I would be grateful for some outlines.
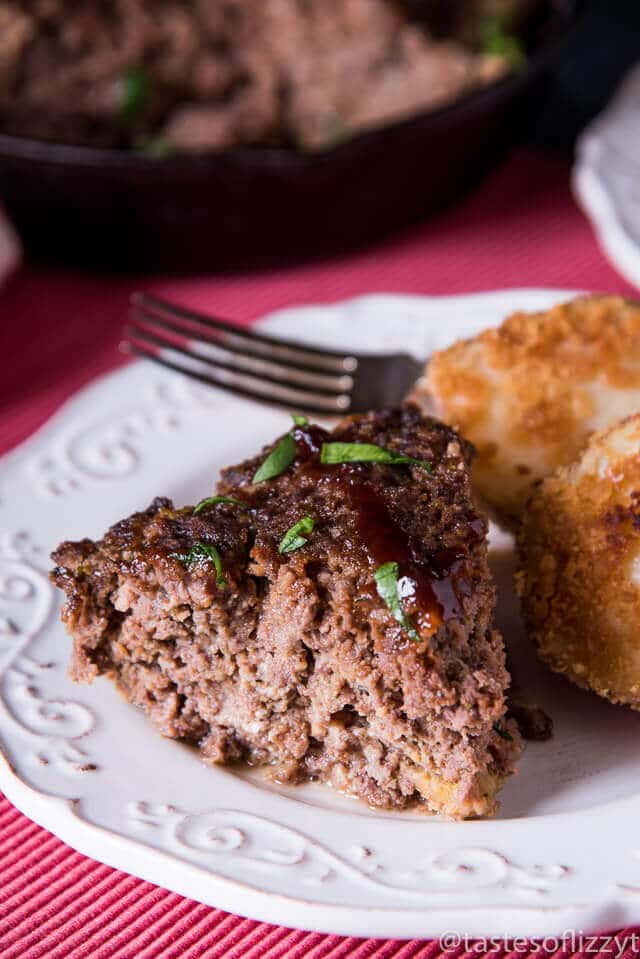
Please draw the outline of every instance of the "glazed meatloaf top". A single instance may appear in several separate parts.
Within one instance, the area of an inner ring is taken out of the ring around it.
[[[103,672],[112,674],[130,699],[144,708],[165,734],[195,742],[206,758],[218,762],[241,759],[268,765],[279,780],[322,779],[380,806],[420,804],[456,817],[491,812],[497,787],[511,770],[519,745],[515,727],[504,718],[507,677],[501,640],[492,628],[494,593],[486,564],[485,521],[476,511],[469,492],[470,447],[445,425],[407,408],[344,420],[332,434],[303,423],[254,459],[223,471],[216,498],[177,511],[166,498],[113,527],[100,542],[63,543],[55,553],[54,581],[68,593],[63,617],[75,640],[71,673],[84,682]],[[387,461],[321,463],[322,444],[336,444],[329,457],[348,459],[357,443],[384,450]],[[281,451],[278,474],[256,483],[257,469]]]

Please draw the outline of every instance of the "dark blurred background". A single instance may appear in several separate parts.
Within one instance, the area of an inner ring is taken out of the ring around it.
[[[592,117],[602,110],[625,73],[635,62],[640,61],[640,0],[585,0],[583,14],[566,43],[565,49],[546,86],[543,97],[531,104],[533,122],[525,135],[527,140],[537,145],[569,150],[579,132]]]

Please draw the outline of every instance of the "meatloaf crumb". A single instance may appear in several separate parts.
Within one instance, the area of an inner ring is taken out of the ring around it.
[[[224,471],[217,490],[227,501],[177,509],[165,498],[111,528],[100,542],[63,543],[55,552],[52,579],[68,594],[62,617],[74,640],[70,676],[85,683],[104,673],[114,678],[128,699],[143,709],[164,735],[195,744],[209,763],[242,761],[266,766],[277,781],[321,780],[381,808],[418,806],[456,818],[492,813],[498,788],[512,770],[521,746],[515,723],[506,717],[507,674],[502,640],[492,625],[494,594],[486,559],[486,523],[472,504],[468,471],[471,449],[452,429],[409,407],[346,419],[329,435],[317,427],[295,426],[296,458],[283,474],[254,486],[252,477],[272,446],[254,459]],[[322,466],[317,451],[323,440],[374,444],[420,461],[414,464],[365,463]],[[397,562],[405,583],[404,610],[409,619],[399,623],[378,594],[373,574],[382,562]],[[316,524],[301,547],[286,554],[277,550],[285,533],[305,515]],[[217,549],[222,569],[207,559],[189,564],[184,559],[196,544]]]

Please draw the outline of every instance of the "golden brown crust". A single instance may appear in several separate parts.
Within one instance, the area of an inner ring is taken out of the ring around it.
[[[562,468],[539,485],[527,506],[519,534],[521,565],[517,581],[527,628],[541,658],[550,666],[584,688],[590,688],[610,700],[640,709],[640,415],[635,415],[592,437],[581,457],[569,467]]]
[[[534,482],[575,459],[592,432],[640,408],[640,306],[619,296],[582,297],[539,314],[513,313],[502,325],[433,355],[427,371],[427,388],[436,405],[438,415],[455,426],[477,447],[478,457],[474,467],[474,481],[478,492],[504,519],[518,519]]]

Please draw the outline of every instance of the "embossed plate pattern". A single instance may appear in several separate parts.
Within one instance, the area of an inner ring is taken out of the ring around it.
[[[510,538],[492,531],[492,564],[501,589],[498,619],[514,655],[516,673],[554,718],[557,735],[550,744],[528,744],[519,774],[505,787],[501,812],[494,821],[451,823],[414,814],[377,814],[322,787],[286,788],[269,784],[258,775],[206,768],[190,748],[164,739],[103,678],[90,687],[73,686],[65,674],[69,643],[58,621],[59,597],[47,581],[48,554],[60,539],[100,535],[108,525],[162,493],[190,503],[209,492],[220,467],[250,454],[288,425],[286,414],[196,386],[144,364],[134,364],[98,381],[69,403],[47,426],[3,462],[0,476],[0,784],[10,799],[28,815],[86,854],[199,900],[263,920],[345,934],[407,937],[439,935],[449,930],[476,935],[556,935],[567,929],[596,930],[637,920],[640,909],[640,840],[636,841],[640,805],[639,718],[577,690],[540,669],[522,637],[510,582],[513,560]],[[570,293],[518,290],[449,299],[379,296],[333,305],[286,310],[265,321],[271,330],[317,342],[366,349],[411,348],[418,356],[500,320],[510,309],[542,309]]]

